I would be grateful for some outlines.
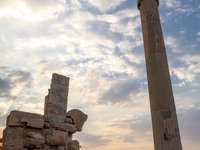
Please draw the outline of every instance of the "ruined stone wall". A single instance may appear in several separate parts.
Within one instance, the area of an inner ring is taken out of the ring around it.
[[[84,123],[87,119],[87,115],[81,111],[77,109],[69,110],[71,111],[66,112],[67,108],[67,101],[69,82],[69,78],[58,74],[53,74],[52,77],[51,88],[50,86],[49,92],[45,99],[44,115],[37,114],[19,111],[14,110],[10,112],[10,114],[7,118],[6,127],[3,132],[3,138],[0,140],[3,144],[3,146],[0,146],[0,150],[79,150],[79,142],[76,140],[72,140],[72,136],[76,131],[81,131]]]

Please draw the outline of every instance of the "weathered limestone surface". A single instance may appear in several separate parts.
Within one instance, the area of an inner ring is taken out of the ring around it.
[[[15,111],[11,111],[11,112],[7,119],[7,126],[20,126],[22,127],[26,125],[27,126],[35,128],[43,128],[44,124],[44,120],[42,115],[30,113],[23,112],[14,110]]]
[[[80,148],[79,143],[77,140],[72,140],[74,141],[71,141],[67,144],[68,148],[68,149],[73,150],[79,150],[79,146]]]
[[[63,122],[65,121],[65,117],[67,106],[68,93],[69,81],[69,77],[67,77],[60,75],[54,73],[52,77],[51,86],[48,94],[45,99],[45,109],[44,112],[46,113],[44,114],[49,116],[51,121],[54,122]]]
[[[3,130],[3,136],[0,142],[0,144],[2,140],[3,146],[0,146],[0,150],[79,150],[79,141],[72,141],[72,134],[78,131],[81,131],[84,123],[87,119],[87,115],[81,111],[77,109],[73,109],[66,113],[67,103],[67,99],[69,82],[69,78],[57,74],[53,74],[52,79],[51,87],[48,94],[45,98],[45,104],[44,115],[37,114],[24,112],[15,110],[10,112],[10,114],[7,118],[7,124],[6,122],[7,127]]]
[[[25,146],[27,148],[35,148],[39,149],[43,148],[46,140],[45,141],[45,136],[44,131],[35,129],[25,129],[24,132],[25,137],[26,135]]]
[[[71,111],[67,112],[66,116],[71,118],[76,126],[77,127],[77,131],[81,131],[82,129],[82,127],[85,121],[87,120],[88,116],[81,111],[77,109],[72,109],[74,110],[69,110]]]
[[[14,148],[17,149],[19,149],[23,147],[25,143],[25,141],[23,137],[23,128],[21,127],[7,127],[3,132],[3,150],[9,150],[13,149],[14,150]]]
[[[0,140],[0,150],[2,150],[2,142],[3,142],[1,137]]]
[[[65,131],[73,134],[74,133],[77,131],[78,131],[76,125],[75,124],[65,123],[55,123],[51,125],[53,126],[52,127],[56,129],[56,130]]]
[[[69,133],[57,130],[53,130],[52,134],[49,140],[49,145],[66,146],[65,145],[67,140],[68,134]]]
[[[137,0],[138,4],[138,9],[140,10],[142,26],[145,54],[147,72],[149,92],[151,111],[153,130],[154,142],[155,150],[182,150],[181,142],[178,124],[175,106],[172,88],[169,72],[167,59],[162,31],[159,16],[158,8],[159,0]]]

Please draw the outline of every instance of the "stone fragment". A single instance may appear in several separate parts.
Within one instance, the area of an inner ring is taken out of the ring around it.
[[[67,132],[55,130],[53,130],[51,137],[48,138],[50,138],[49,141],[49,145],[64,146],[65,146],[67,139],[67,134],[68,136]]]
[[[34,128],[43,128],[44,124],[44,120],[42,119],[30,119],[27,124],[26,126]]]
[[[62,107],[58,105],[52,104],[54,103],[49,102],[48,105],[49,106],[48,109],[48,113],[50,121],[50,122],[57,123],[61,122],[65,122],[65,115],[62,115],[66,113],[65,110],[65,108],[64,110],[62,105]],[[60,111],[57,111],[58,110]]]
[[[51,121],[54,122],[64,122],[65,120],[66,109],[67,103],[68,93],[69,81],[69,77],[67,77],[54,73],[52,76],[52,80],[51,85],[48,96],[46,96],[45,101],[45,115],[51,116],[50,117]]]
[[[44,124],[44,120],[42,115],[31,113],[24,112],[18,111],[14,110],[16,111],[11,111],[11,112],[8,118],[7,119],[7,126],[20,126],[22,127],[26,125],[30,127],[37,128],[42,128]]]
[[[51,145],[45,145],[44,150],[66,150],[65,146],[61,146]]]
[[[51,126],[49,122],[44,122],[44,128],[50,128]]]
[[[68,137],[66,143],[70,142],[71,140],[72,142],[72,134],[70,133],[68,133]]]
[[[81,111],[77,109],[73,109],[66,113],[66,116],[72,118],[75,125],[76,125],[77,129],[77,131],[81,131],[85,121],[87,120],[88,116]]]
[[[46,96],[45,97],[44,110],[44,116],[47,116],[48,105],[49,99],[49,93],[50,89],[48,89],[48,95]]]
[[[42,141],[42,143],[45,143],[45,138],[42,134],[42,131],[40,130],[35,131],[31,130],[33,131],[28,130],[27,136],[35,139],[38,141]]]
[[[73,140],[73,141],[68,142],[67,146],[68,150],[79,150],[79,146],[80,148],[79,143],[77,140]]]
[[[20,119],[20,118],[12,116],[11,118],[9,114],[8,118],[7,116],[6,126],[11,126],[20,127],[21,126]],[[10,115],[11,113],[12,113],[11,111]]]
[[[73,134],[74,133],[78,130],[77,129],[76,125],[67,123],[56,123],[52,124],[52,127],[56,129],[56,130],[65,131]]]
[[[14,149],[12,150],[16,150],[21,148],[24,147],[24,143],[25,143],[23,136],[23,128],[19,127],[6,127],[3,132],[3,149],[6,150],[12,149],[14,146]]]
[[[45,122],[50,122],[50,119],[48,115],[43,115],[43,118]]]
[[[44,130],[39,129],[35,129],[27,128],[24,130],[24,135],[26,136],[25,141],[26,141],[25,146],[27,148],[33,148],[42,149],[44,146],[45,140],[46,142],[45,137],[45,135],[43,131]]]
[[[44,150],[50,150],[50,145],[46,144],[44,146]]]
[[[71,123],[72,125],[73,121],[71,118],[67,117],[65,119],[66,124],[67,123]]]
[[[2,142],[3,142],[2,138],[0,138],[0,150],[2,150]]]
[[[29,149],[31,148],[31,149],[35,148],[41,148],[39,147],[38,147],[37,142],[34,138],[26,138],[26,140],[25,147]]]
[[[58,145],[57,150],[66,150],[66,146],[59,146]]]

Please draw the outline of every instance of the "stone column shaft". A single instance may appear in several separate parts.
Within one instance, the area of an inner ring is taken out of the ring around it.
[[[69,77],[67,77],[54,73],[52,76],[51,86],[49,90],[49,94],[46,96],[45,101],[45,105],[44,114],[50,117],[50,118],[52,122],[63,122],[65,121],[67,106],[68,95],[69,81]]]
[[[154,141],[155,150],[182,150],[181,142],[178,124],[175,106],[172,88],[169,72],[168,64],[162,32],[158,10],[159,0],[138,0],[138,9],[140,10],[142,27],[145,55],[148,83],[149,93],[151,112],[153,131]]]

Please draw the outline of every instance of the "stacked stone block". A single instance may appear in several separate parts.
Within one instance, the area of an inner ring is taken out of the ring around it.
[[[69,78],[57,74],[53,74],[52,79],[51,87],[48,94],[45,99],[45,104],[44,115],[37,114],[19,111],[14,110],[10,112],[10,114],[7,118],[6,127],[3,132],[3,137],[1,141],[3,145],[0,150],[79,150],[79,142],[75,140],[72,140],[72,136],[76,131],[81,131],[84,123],[87,119],[87,115],[81,111],[77,109],[73,109],[66,113],[67,99],[69,83]]]

